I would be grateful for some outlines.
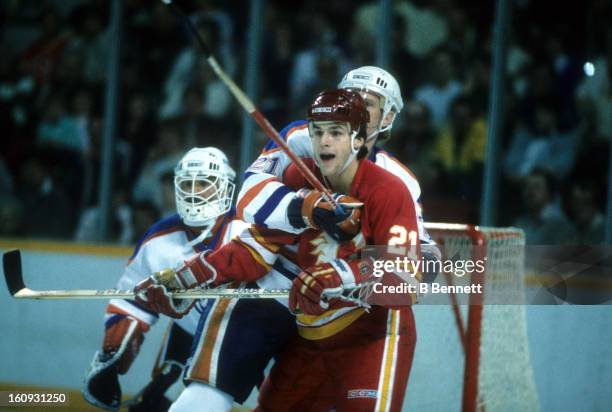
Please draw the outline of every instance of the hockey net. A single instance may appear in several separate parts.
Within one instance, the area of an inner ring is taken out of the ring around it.
[[[478,280],[472,273],[472,281],[484,282],[483,294],[476,297],[472,295],[467,306],[449,296],[449,305],[424,305],[415,310],[420,345],[430,355],[419,354],[419,344],[415,356],[415,364],[419,363],[421,371],[411,374],[407,398],[414,396],[420,401],[408,403],[416,410],[440,411],[455,410],[472,411],[525,411],[538,410],[538,399],[530,360],[525,305],[524,270],[524,233],[518,228],[481,228],[469,225],[432,223],[426,225],[430,234],[441,247],[444,259],[478,259],[487,256],[485,271]],[[500,304],[494,297],[499,291],[500,284],[510,304]],[[430,384],[423,386],[421,379],[426,379]],[[446,276],[447,282],[452,282],[452,276]]]

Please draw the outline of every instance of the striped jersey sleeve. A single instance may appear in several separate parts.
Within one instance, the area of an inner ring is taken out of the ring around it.
[[[245,173],[243,185],[238,196],[237,209],[237,218],[263,227],[282,230],[291,233],[300,233],[304,229],[295,229],[288,221],[286,211],[289,203],[296,193],[283,183],[283,173],[291,163],[290,158],[273,142],[269,142],[260,155]],[[280,136],[284,138],[292,152],[302,158],[313,158],[313,152],[306,121],[297,121],[290,124],[281,131]]]
[[[268,274],[273,267],[278,267],[277,262],[282,253],[281,249],[297,243],[297,235],[290,234],[282,231],[255,226],[251,226],[243,230],[240,235],[235,237],[227,244],[209,255],[206,259],[216,270],[217,274],[215,283],[220,285],[233,281],[258,281]]]

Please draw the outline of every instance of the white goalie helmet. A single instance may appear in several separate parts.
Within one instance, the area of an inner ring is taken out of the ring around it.
[[[177,211],[184,223],[194,227],[211,227],[216,218],[228,212],[231,207],[235,185],[234,181],[236,173],[230,166],[226,155],[219,149],[212,147],[193,148],[179,161],[175,169],[175,192]]]
[[[373,66],[362,66],[347,73],[338,85],[339,88],[349,89],[360,92],[362,91],[374,93],[383,99],[382,115],[381,122],[392,109],[396,112],[396,116],[388,126],[378,131],[381,132],[390,130],[395,119],[403,107],[403,103],[401,95],[401,91],[398,83],[392,75],[383,69]]]

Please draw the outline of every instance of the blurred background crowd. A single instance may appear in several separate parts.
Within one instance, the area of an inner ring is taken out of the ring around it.
[[[596,244],[603,242],[612,119],[612,1],[566,2],[517,0],[513,2],[506,65],[504,127],[501,144],[498,225],[515,225],[526,229],[529,244],[575,243]],[[100,163],[108,56],[113,44],[108,30],[110,3],[105,0],[4,0],[0,6],[0,236],[96,241]],[[399,81],[405,103],[386,148],[412,170],[420,182],[426,221],[478,223],[483,167],[486,145],[494,12],[494,1],[464,2],[458,0],[394,1],[389,70]],[[216,146],[225,151],[237,169],[243,111],[208,66],[185,28],[159,0],[124,0],[118,117],[115,154],[110,242],[132,245],[152,222],[174,210],[172,170],[179,157],[191,146]],[[350,68],[375,64],[378,2],[349,0],[297,1],[265,1],[258,106],[277,129],[305,116],[307,105],[318,91],[334,87]],[[179,2],[195,21],[223,67],[241,85],[244,78],[248,1],[187,0]],[[262,148],[266,137],[260,134],[257,145]]]

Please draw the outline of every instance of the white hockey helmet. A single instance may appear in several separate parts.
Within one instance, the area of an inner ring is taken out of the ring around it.
[[[185,224],[195,227],[212,227],[217,217],[227,213],[231,207],[235,185],[234,181],[236,173],[230,166],[226,155],[219,149],[212,147],[193,148],[179,161],[175,169],[175,192],[177,211]]]
[[[403,107],[403,103],[401,95],[401,91],[398,83],[392,75],[383,69],[373,66],[363,66],[349,71],[343,78],[338,85],[339,88],[350,89],[356,91],[364,91],[373,93],[379,96],[383,99],[382,115],[381,122],[393,108],[396,114],[392,122],[386,127],[378,131],[381,132],[390,130],[395,119]]]

